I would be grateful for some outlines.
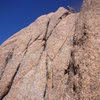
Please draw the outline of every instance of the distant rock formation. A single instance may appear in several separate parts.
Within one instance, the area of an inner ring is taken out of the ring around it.
[[[83,0],[83,4],[80,13],[72,13],[65,9],[66,8],[61,7],[55,12],[40,17],[33,23],[27,27],[23,29],[11,37],[0,46],[0,100],[100,100],[100,25],[100,0]]]

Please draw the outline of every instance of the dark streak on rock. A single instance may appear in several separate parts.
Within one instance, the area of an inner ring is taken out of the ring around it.
[[[24,50],[24,56],[27,53],[29,46],[31,46],[33,42],[34,42],[39,39],[38,38],[41,36],[41,34],[36,37],[33,41],[32,41],[32,38],[31,37],[26,46],[25,50]],[[32,42],[31,42],[32,41]]]
[[[8,88],[6,90],[0,98],[0,100],[3,100],[1,99],[5,98],[6,94],[7,96],[12,86],[14,80],[16,76],[21,65],[21,64],[20,62],[11,80],[6,88]]]
[[[13,51],[8,52],[8,54],[6,58],[4,66],[1,73],[0,80],[1,80],[6,67],[8,63],[12,58],[13,57],[13,53],[14,49],[11,50]]]
[[[44,92],[43,96],[44,100],[45,100],[46,95],[47,91],[47,87],[48,87],[46,83]]]
[[[52,29],[48,37],[47,36],[47,41],[51,35],[54,29],[55,29],[62,19],[66,17],[69,13],[67,12],[65,13],[58,19],[58,23],[55,25],[53,30]]]
[[[50,22],[50,18],[47,24],[46,32],[44,37],[43,40],[44,41],[43,48],[44,46],[43,51],[45,51],[47,43],[47,38],[48,30]]]
[[[66,74],[65,72],[66,75],[68,72],[68,76],[70,74],[70,70],[74,75],[76,75],[78,71],[78,67],[73,65],[75,64],[72,62],[70,62],[68,67],[66,71],[65,69]]]
[[[48,88],[48,80],[49,76],[48,67],[48,60],[46,55],[46,83],[44,92],[43,96],[44,100],[46,99],[46,96]]]
[[[73,85],[73,91],[76,92],[76,86],[74,82]]]
[[[86,41],[88,37],[88,35],[86,31],[86,28],[87,30],[85,23],[83,26],[83,30],[84,30],[81,34],[80,38],[78,40],[74,35],[73,44],[74,45],[82,46]]]
[[[24,51],[25,51],[24,54],[25,55],[27,53],[28,49],[29,46],[32,39],[32,37],[28,42]]]
[[[32,43],[36,41],[37,40],[39,40],[39,38],[41,35],[40,33],[32,42],[31,41],[29,46],[33,44]]]
[[[64,75],[67,74],[68,75],[67,86],[71,88],[73,90],[72,95],[75,95],[76,96],[78,100],[80,100],[81,93],[82,81],[82,73],[81,75],[79,64],[76,65],[75,62],[76,62],[75,59],[75,53],[73,49],[71,52],[70,58],[71,56],[71,60],[70,61],[67,69],[65,69],[64,74]],[[78,38],[74,36],[73,43],[73,48],[76,44],[78,46],[82,46],[86,41],[88,37],[88,35],[86,31],[86,27],[84,24],[83,29],[84,30],[80,36],[79,38],[78,36]],[[77,78],[76,76],[77,74]]]
[[[47,24],[46,32],[44,38],[43,38],[44,43],[43,46],[44,48],[43,49],[44,52],[46,48],[47,42],[53,31],[55,29],[62,19],[65,18],[68,15],[68,12],[63,14],[58,20],[58,23],[54,26],[54,28],[51,30],[51,32],[49,33],[49,35],[48,35],[48,28],[49,28],[49,24],[50,24],[50,18]],[[48,73],[48,62],[47,59],[46,59],[46,85],[45,85],[44,95],[43,95],[44,100],[45,100],[46,94],[47,93],[47,89],[48,89],[48,78],[49,76],[48,76],[50,74]],[[54,86],[52,81],[52,89]],[[52,73],[53,74],[53,72]],[[48,36],[47,35],[48,35]],[[47,58],[47,57],[46,58]]]
[[[46,48],[47,42],[52,33],[59,23],[60,23],[60,21],[64,18],[70,13],[67,12],[62,15],[61,17],[59,17],[59,19],[58,19],[58,23],[54,26],[54,28],[51,30],[51,32],[48,34],[49,24],[50,24],[50,18],[47,24],[46,32],[44,38],[43,38],[43,41],[44,41],[43,47],[44,46],[44,48],[43,51],[45,51]],[[47,36],[48,35],[48,36]]]

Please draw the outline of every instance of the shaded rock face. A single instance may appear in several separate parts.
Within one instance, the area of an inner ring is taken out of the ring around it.
[[[69,84],[73,83],[73,80],[74,78],[74,84],[76,88],[75,93],[76,100],[78,98],[80,100],[100,100],[100,66],[100,46],[99,48],[100,42],[100,23],[100,1],[98,0],[83,0],[83,3],[81,11],[77,22],[75,27],[75,31],[73,43],[75,45],[73,45],[72,60],[71,64],[75,63],[73,64],[75,70],[76,68],[76,72],[73,76],[73,78],[70,82]],[[73,94],[72,92],[69,93]]]
[[[0,100],[100,100],[100,51],[99,47],[100,41],[100,33],[99,35],[100,29],[99,27],[100,19],[99,13],[100,9],[100,0],[83,0],[83,4],[80,13],[71,13],[67,10],[61,7],[56,12],[41,16],[33,23],[27,27],[23,29],[11,37],[0,46]]]

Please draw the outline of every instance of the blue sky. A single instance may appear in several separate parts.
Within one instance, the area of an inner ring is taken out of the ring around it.
[[[58,8],[62,6],[66,8],[68,5],[72,7],[78,11],[80,10],[80,5],[81,7],[82,0],[0,0],[0,43],[1,45],[4,41],[15,33],[22,29],[23,28],[27,26],[31,23],[35,21],[35,19],[44,14],[46,14],[50,12],[56,11]]]

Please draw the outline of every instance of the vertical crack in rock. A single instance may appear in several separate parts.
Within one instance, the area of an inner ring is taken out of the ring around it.
[[[43,51],[45,51],[47,43],[47,38],[48,30],[50,22],[50,18],[48,22],[47,21],[47,26],[45,35],[43,39],[44,43],[43,46],[43,48],[44,46]]]
[[[43,51],[45,51],[47,43],[47,42],[49,38],[53,32],[54,30],[61,21],[61,20],[67,16],[68,14],[68,12],[64,13],[61,17],[60,16],[57,23],[51,31],[49,34],[48,32],[49,27],[50,23],[50,19],[51,21],[50,17],[49,20],[47,24],[46,32],[44,38],[43,37],[44,45],[43,43],[44,48]]]
[[[74,82],[73,85],[73,91],[76,92],[76,86]]]
[[[46,83],[44,92],[43,96],[44,100],[46,100],[46,95],[48,94],[49,96],[48,89],[48,80],[49,76],[48,67],[48,60],[46,55]]]
[[[37,73],[37,67],[40,63],[41,59],[42,56],[44,51],[45,51],[47,43],[47,37],[48,29],[50,21],[50,18],[47,23],[46,30],[46,31],[42,40],[43,42],[44,40],[43,46],[42,44],[43,48],[43,49],[41,53],[40,52],[40,56],[38,60],[36,65],[36,69],[35,74]],[[36,37],[34,41],[36,41],[40,36],[40,34],[37,38]]]
[[[64,13],[58,20],[57,18],[57,23],[53,28],[49,34],[48,31],[49,26],[50,22],[50,18],[48,22],[47,21],[47,26],[44,38],[43,37],[44,44],[43,45],[43,49],[40,55],[38,62],[36,66],[38,66],[38,64],[39,64],[44,51],[46,50],[47,42],[47,41],[53,32],[53,31],[63,18],[67,16],[65,15],[68,15],[68,13]],[[21,63],[19,63],[17,67],[15,72],[14,73],[14,74],[11,79],[7,86],[6,85],[6,90],[4,90],[4,92],[0,98],[0,100],[4,99],[5,97],[6,96],[7,96],[13,84],[15,78],[18,72],[21,65]],[[46,91],[50,91],[48,89],[48,79],[49,75],[48,70],[48,61],[46,58],[46,83],[43,97],[45,100],[47,93],[49,97],[49,93]],[[39,34],[32,43],[32,38],[29,40],[24,51],[24,57],[25,55],[28,51],[29,46],[41,36]],[[10,52],[6,60],[5,66],[5,68],[10,59],[12,59],[13,53],[11,55]],[[52,76],[51,74],[52,79],[53,82],[53,70],[52,68],[51,72],[52,70]],[[52,89],[53,87],[53,83],[52,81]],[[37,72],[36,70],[35,73]]]
[[[44,100],[48,100],[47,99],[49,100],[49,93],[50,91],[49,90],[50,86],[49,88],[50,83],[49,85],[49,79],[51,79],[51,88],[54,88],[53,79],[53,67],[51,63],[51,75],[49,75],[49,73],[48,66],[49,68],[48,63],[48,55],[46,55],[46,81],[45,88],[43,96]]]
[[[68,80],[67,80],[67,83],[66,83],[67,87],[66,90],[71,93],[73,96],[76,96],[78,100],[80,100],[80,91],[81,91],[81,88],[80,88],[81,87],[81,74],[80,74],[79,65],[78,65],[77,66],[75,65],[75,60],[74,57],[76,56],[74,55],[74,51],[71,51],[71,56],[70,57],[71,57],[71,59],[69,63],[68,68],[67,69],[65,69],[65,71],[64,71],[64,76],[66,74],[68,75]],[[76,78],[77,77],[77,79]],[[71,91],[71,90],[73,90]],[[72,91],[74,91],[72,92]]]
[[[66,42],[67,38],[68,37],[66,37],[63,43],[60,47],[58,51],[54,56],[52,60],[53,61],[56,57],[59,52],[63,47]],[[74,28],[75,25],[74,24],[70,32],[68,33],[71,33]],[[73,49],[73,42],[72,44],[73,40],[72,39],[71,41],[71,45],[70,45]],[[72,38],[73,39],[73,35]]]
[[[43,96],[44,100],[46,100],[46,96],[48,87],[46,83],[45,87],[44,94]]]
[[[7,96],[12,86],[14,80],[16,76],[21,65],[21,63],[19,63],[17,68],[15,72],[8,85],[6,88],[7,88],[3,94],[0,98],[0,100],[3,100],[1,99],[5,98],[6,94]]]
[[[27,53],[28,49],[29,46],[32,39],[32,37],[28,42],[24,51],[25,51],[24,54],[25,55]]]
[[[74,63],[72,62],[70,62],[67,70],[65,70],[65,74],[68,74],[69,76],[70,72],[71,71],[75,76],[77,73],[78,68],[74,66]]]
[[[71,59],[69,63],[67,70],[66,68],[64,74],[68,74],[68,78],[67,83],[68,88],[71,88],[68,90],[72,89],[74,91],[70,93],[75,96],[76,96],[78,100],[80,100],[81,93],[82,81],[81,83],[82,79],[81,81],[82,77],[82,74],[81,76],[79,65],[77,64],[76,66],[75,61],[76,63],[75,56],[75,50],[74,48],[71,52],[71,57],[70,55]],[[85,24],[84,25],[83,30],[84,30],[81,35],[80,38],[77,39],[74,35],[73,42],[73,49],[75,45],[80,46],[82,46],[84,44],[88,37],[87,34]]]
[[[8,52],[8,54],[6,58],[5,63],[0,74],[0,80],[1,80],[6,67],[9,62],[12,58],[13,57],[13,53],[14,49],[11,50],[13,51]]]
[[[34,42],[39,39],[38,38],[42,35],[40,34],[32,41],[32,36],[30,39],[27,44],[25,50],[24,50],[24,55],[26,55],[27,52],[28,51],[29,46],[31,46],[33,42]],[[32,42],[31,42],[32,41]]]
[[[83,30],[83,31],[80,36],[80,38],[78,35],[78,39],[75,35],[74,37],[73,44],[74,45],[82,46],[86,41],[88,37],[88,35],[86,31],[87,27],[86,29],[86,26],[84,22],[82,30]]]
[[[54,88],[54,84],[53,75],[53,63],[52,65],[53,59],[51,59],[51,58],[48,54],[47,56],[49,57],[51,64],[51,80],[52,84],[51,82],[51,88]]]
[[[78,66],[75,66],[74,56],[73,53],[75,52],[71,52],[71,59],[68,66],[67,70],[65,70],[64,74],[68,74],[69,75],[67,83],[68,85],[70,82],[70,77],[71,79],[70,75],[73,76],[77,75],[78,73]]]
[[[53,67],[51,63],[51,83],[52,81],[51,87],[54,88],[54,83],[53,80],[54,82],[53,77]]]
[[[52,29],[47,38],[47,41],[51,35],[53,31],[57,26],[61,21],[62,19],[66,17],[69,13],[68,12],[64,13],[58,20],[58,23],[54,26],[53,30]]]

